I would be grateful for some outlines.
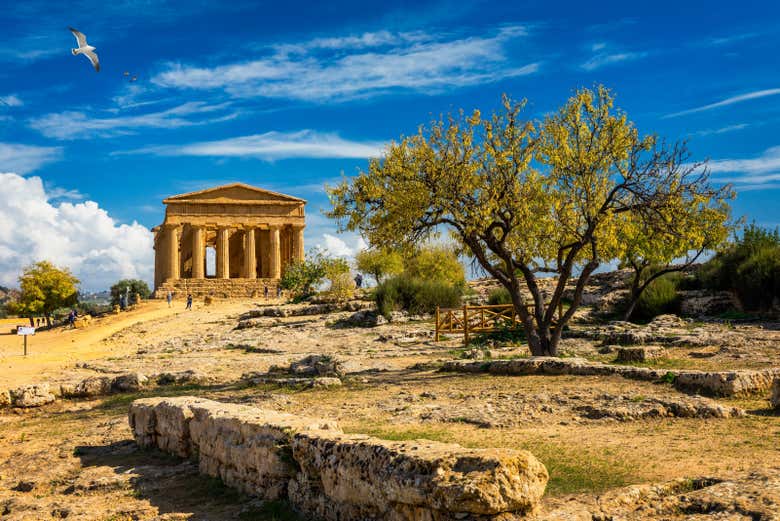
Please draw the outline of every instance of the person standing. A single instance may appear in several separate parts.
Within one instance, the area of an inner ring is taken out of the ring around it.
[[[193,298],[191,294],[188,294],[187,297],[186,309],[191,310],[192,308],[192,306]]]
[[[168,291],[166,295],[166,297],[167,303],[169,308],[172,307],[172,301],[173,295],[171,291]]]
[[[264,287],[264,299],[267,300],[268,300],[269,292],[268,286],[266,284]]]

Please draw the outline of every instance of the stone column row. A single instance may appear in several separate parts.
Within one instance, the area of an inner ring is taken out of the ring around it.
[[[162,280],[181,278],[180,267],[180,250],[179,246],[181,229],[181,225],[165,225],[162,230],[162,235],[160,245],[163,258],[161,264],[163,271]],[[206,228],[201,226],[191,226],[192,254],[192,279],[205,279],[205,262]],[[216,258],[217,278],[226,279],[230,278],[230,240],[231,230],[227,227],[220,227],[217,231],[216,246],[217,260]],[[243,278],[257,278],[256,237],[256,228],[248,228],[243,231],[244,261],[242,272]],[[269,231],[269,256],[268,277],[273,278],[281,278],[281,231],[279,226],[270,226]],[[303,227],[294,227],[292,239],[292,256],[294,260],[302,260],[304,256]]]

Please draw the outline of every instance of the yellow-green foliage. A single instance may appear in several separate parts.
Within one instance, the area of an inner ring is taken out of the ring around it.
[[[50,314],[60,308],[74,305],[77,301],[77,287],[79,280],[66,268],[58,268],[48,261],[42,261],[31,265],[24,269],[23,273],[19,278],[21,293],[19,301],[13,304],[13,311],[19,315],[38,314]]]
[[[346,300],[353,297],[356,289],[356,284],[349,272],[342,272],[334,276],[331,280],[330,287],[327,294],[332,298],[338,300]]]
[[[357,270],[373,276],[377,283],[381,283],[384,278],[400,274],[404,268],[403,258],[399,251],[392,249],[371,248],[360,251],[355,257]]]
[[[412,251],[406,261],[404,272],[407,276],[424,280],[434,280],[447,282],[451,284],[463,284],[465,280],[465,273],[464,268],[453,249],[439,245],[428,245]]]

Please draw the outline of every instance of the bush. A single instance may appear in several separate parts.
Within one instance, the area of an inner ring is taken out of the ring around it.
[[[745,310],[755,311],[768,310],[777,305],[777,300],[780,296],[780,234],[777,230],[771,231],[752,224],[745,227],[741,236],[699,268],[697,276],[703,287],[711,290],[730,291],[736,294]]]
[[[680,306],[680,298],[677,292],[677,284],[681,278],[679,273],[669,273],[658,278],[651,282],[647,288],[642,292],[632,315],[632,320],[648,320],[653,318],[658,315],[668,313],[678,313]]]
[[[489,292],[487,302],[488,305],[498,305],[513,304],[509,291],[505,287],[501,287],[492,290]]]
[[[738,297],[744,308],[748,310],[767,310],[777,305],[776,301],[780,296],[780,248],[765,248],[754,253],[738,266],[734,275],[735,289]]]
[[[401,275],[385,281],[376,288],[375,295],[377,306],[381,314],[388,319],[393,311],[405,310],[411,314],[433,313],[437,307],[448,308],[460,306],[464,288],[464,284],[453,284],[440,280],[426,280],[406,275]]]
[[[331,281],[330,287],[327,293],[329,297],[339,301],[351,299],[354,295],[356,287],[356,284],[349,272],[336,274]]]
[[[119,304],[121,295],[125,294],[128,288],[129,300],[128,304],[134,301],[136,293],[140,295],[141,299],[145,300],[149,298],[151,294],[151,292],[146,282],[138,279],[125,279],[117,282],[110,288],[111,298],[111,304],[115,305]]]

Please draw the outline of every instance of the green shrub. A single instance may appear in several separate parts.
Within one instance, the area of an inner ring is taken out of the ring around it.
[[[741,237],[736,239],[699,268],[697,275],[702,287],[713,290],[730,291],[736,294],[744,309],[752,311],[768,310],[773,307],[780,295],[780,234],[777,230],[771,231],[752,224],[745,227]]]
[[[680,298],[677,292],[677,284],[681,278],[678,273],[669,273],[658,278],[651,282],[647,288],[643,291],[638,301],[631,318],[635,320],[646,320],[651,319],[658,315],[668,313],[679,313]]]
[[[433,313],[437,306],[444,308],[456,307],[460,305],[464,289],[464,284],[451,284],[441,280],[425,280],[405,275],[401,275],[386,280],[377,287],[374,294],[378,308],[381,314],[388,318],[393,311],[405,310],[412,314]]]
[[[513,304],[509,291],[505,288],[501,287],[493,289],[489,292],[487,301],[488,305]]]
[[[111,297],[111,305],[117,305],[120,301],[120,296],[127,293],[129,295],[130,303],[135,302],[135,295],[138,294],[143,300],[148,299],[151,295],[150,289],[145,281],[138,279],[123,279],[114,284],[110,289]]]
[[[744,308],[748,310],[764,310],[771,309],[775,304],[776,299],[780,298],[780,247],[761,249],[751,255],[737,267],[734,277],[735,289],[738,297]]]

